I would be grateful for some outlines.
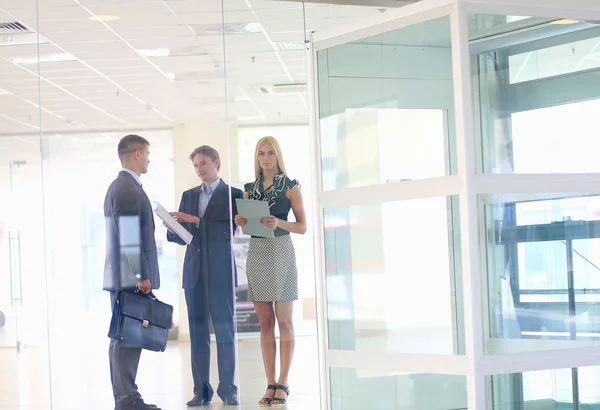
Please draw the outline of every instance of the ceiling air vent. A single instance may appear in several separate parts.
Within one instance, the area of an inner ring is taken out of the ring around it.
[[[282,94],[299,93],[303,93],[307,91],[307,83],[281,83],[279,84],[262,85],[255,87],[256,91],[257,91],[261,94]]]
[[[0,35],[10,34],[14,34],[29,33],[30,31],[27,27],[22,24],[18,22],[9,22],[5,23],[0,23]]]
[[[48,43],[48,40],[44,37],[31,30],[21,23],[17,22],[0,22],[0,47],[5,46],[9,46],[28,45],[40,43],[41,44]]]

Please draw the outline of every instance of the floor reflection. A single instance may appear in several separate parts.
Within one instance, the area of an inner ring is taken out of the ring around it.
[[[61,344],[56,339],[51,346],[52,392],[53,410],[105,410],[113,407],[108,371],[108,337],[83,345],[70,342],[67,334],[63,334]],[[16,348],[0,349],[0,409],[5,410],[51,410],[47,348],[43,347],[25,348],[18,355]],[[164,353],[143,352],[137,379],[139,388],[146,402],[155,404],[166,410],[187,409],[185,404],[192,396],[189,342],[172,342]],[[319,409],[319,379],[317,341],[315,336],[298,338],[294,363],[289,381],[291,393],[287,408],[295,410]],[[240,339],[238,348],[241,409],[258,409],[258,401],[264,392],[266,386],[258,339]],[[218,382],[216,356],[213,355],[211,367],[212,383],[215,388]],[[209,409],[235,409],[236,407],[222,405],[216,394]]]

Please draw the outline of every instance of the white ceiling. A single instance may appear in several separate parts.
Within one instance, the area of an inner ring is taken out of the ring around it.
[[[380,12],[376,7],[361,7],[264,0],[0,0],[0,23],[20,22],[34,33],[38,32],[43,40],[39,47],[40,60],[54,54],[69,53],[74,61],[21,64],[15,59],[36,61],[38,45],[1,45],[9,41],[22,42],[36,34],[10,35],[0,32],[0,135],[36,133],[42,128],[44,132],[164,128],[179,123],[224,120],[226,113],[225,71],[227,74],[228,118],[241,123],[302,123],[307,121],[306,93],[263,94],[255,88],[279,83],[305,82],[306,63],[304,50],[305,30],[317,31]],[[170,49],[169,57],[145,57],[137,51],[147,49]],[[119,15],[116,21],[91,21],[90,16]],[[263,28],[263,32],[253,33],[245,29],[248,22]],[[300,49],[278,51],[281,44]],[[221,35],[223,19],[226,35]]]
[[[306,82],[306,56],[303,47],[307,32],[322,30],[380,13],[381,7],[305,4],[299,1],[265,0],[0,0],[0,23],[20,22],[32,32],[17,35],[0,30],[0,136],[39,134],[40,128],[51,133],[139,130],[170,128],[175,123],[221,121],[228,115],[230,120],[244,124],[307,123],[307,97],[305,92],[265,94],[256,89],[276,84]],[[590,40],[512,57],[515,79],[522,81],[600,66],[599,41]],[[447,18],[430,23],[408,28],[365,40],[379,44],[405,44],[405,38],[414,38],[414,45],[450,46]],[[35,64],[39,51],[41,58],[68,53],[74,61]],[[138,50],[169,49],[168,57],[144,57]],[[96,15],[116,15],[120,20],[103,22],[89,20]],[[373,5],[393,2],[400,6],[408,2],[391,0],[360,0]],[[250,32],[251,26],[263,27],[261,32]],[[33,44],[7,45],[13,42],[24,43],[29,40]],[[40,45],[35,44],[38,34],[42,40]],[[506,24],[501,16],[496,24]],[[31,59],[34,64],[22,64]]]

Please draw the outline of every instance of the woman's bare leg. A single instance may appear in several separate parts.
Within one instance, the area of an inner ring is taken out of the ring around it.
[[[287,301],[283,302],[275,302],[275,313],[279,327],[280,339],[280,376],[276,383],[288,387],[288,378],[293,356],[295,344],[295,336],[293,324],[293,301]],[[277,390],[273,404],[279,403],[278,399],[286,399],[287,396],[284,390]]]
[[[276,384],[276,349],[275,326],[275,314],[272,302],[254,302],[254,306],[260,323],[260,340],[264,369],[268,384]],[[263,397],[269,398],[273,398],[275,392],[268,389]],[[262,400],[258,404],[269,404]]]

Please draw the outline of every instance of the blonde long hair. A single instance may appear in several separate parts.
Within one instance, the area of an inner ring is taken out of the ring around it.
[[[258,158],[260,148],[266,143],[270,143],[272,145],[274,150],[277,157],[277,161],[278,169],[279,173],[284,173],[282,174],[287,175],[281,150],[280,146],[278,142],[274,137],[270,136],[265,136],[260,139],[257,143],[255,151],[255,159],[254,163],[255,173],[255,178],[258,179],[262,172]]]

